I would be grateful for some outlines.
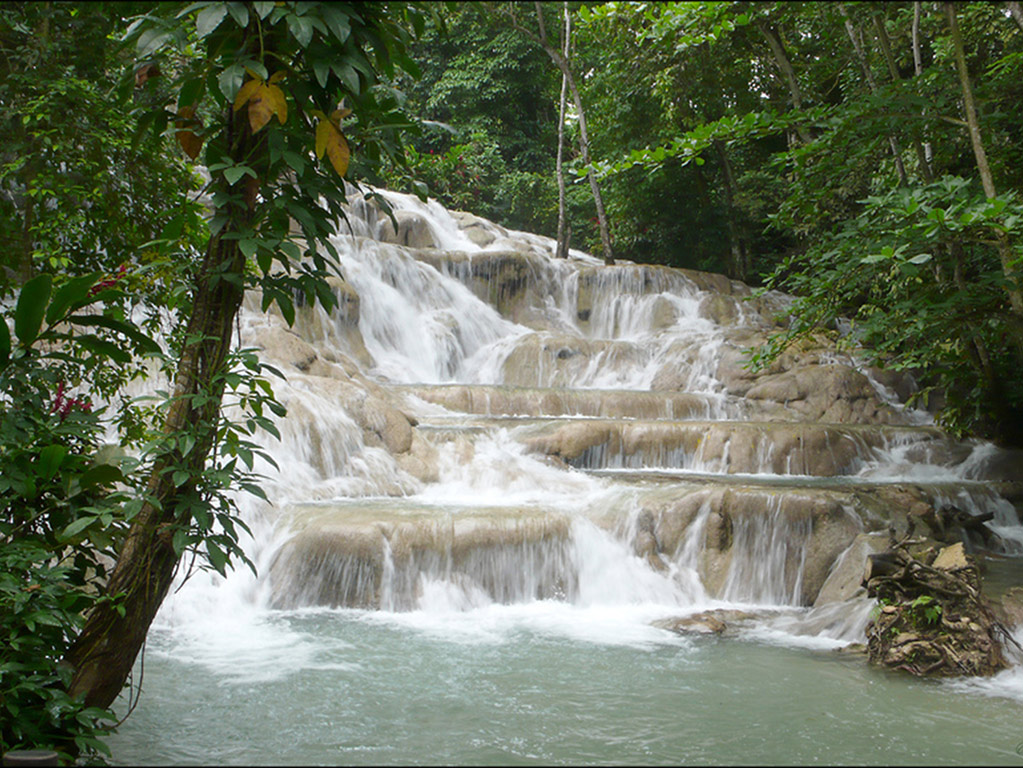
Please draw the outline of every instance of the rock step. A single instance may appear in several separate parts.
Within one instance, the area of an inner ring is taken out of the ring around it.
[[[468,599],[507,603],[541,599],[573,600],[577,595],[579,570],[584,559],[575,521],[584,519],[604,530],[668,578],[682,569],[696,572],[710,597],[811,606],[817,601],[834,562],[866,531],[894,530],[900,535],[933,535],[941,524],[936,510],[944,495],[913,485],[866,488],[802,488],[779,493],[777,489],[738,484],[726,487],[682,481],[639,489],[628,487],[568,508],[418,503],[414,498],[362,500],[293,505],[287,511],[297,533],[280,549],[268,571],[272,606],[285,609],[309,606],[412,609],[431,580],[461,590]],[[752,568],[771,575],[762,583],[748,575]],[[975,492],[979,497],[992,492],[980,487]]]
[[[538,422],[518,428],[514,434],[532,451],[562,460],[574,467],[586,469],[625,468],[670,468],[720,474],[754,474],[799,475],[815,477],[884,472],[889,476],[898,476],[900,465],[925,464],[927,468],[913,467],[916,476],[933,480],[979,479],[1008,482],[1023,476],[1018,455],[1002,453],[949,439],[937,428],[770,422],[701,421],[575,420]]]
[[[1023,502],[1023,481],[955,480],[915,480],[904,477],[824,476],[817,477],[768,474],[714,473],[685,470],[659,469],[616,469],[585,469],[587,474],[620,482],[643,485],[687,483],[709,485],[773,488],[779,491],[820,489],[855,492],[872,492],[881,487],[914,487],[934,494],[941,493],[953,498],[960,490],[969,491],[983,489],[1012,502]]]
[[[576,416],[603,418],[664,419],[672,420],[695,419],[708,419],[723,409],[734,418],[744,418],[754,411],[739,398],[673,391],[580,389],[455,384],[433,385],[392,385],[394,391],[410,395],[454,411],[478,415],[519,417]]]

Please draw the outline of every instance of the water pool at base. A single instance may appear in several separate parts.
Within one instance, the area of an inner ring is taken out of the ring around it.
[[[531,605],[495,606],[465,614],[389,613],[353,611],[265,614],[243,629],[226,626],[223,635],[186,637],[157,629],[151,636],[144,659],[143,694],[137,708],[110,742],[115,764],[154,765],[445,765],[888,764],[1023,764],[1023,676],[1016,667],[993,680],[956,683],[917,680],[867,667],[865,660],[835,651],[779,646],[752,639],[675,635],[642,623],[639,608],[629,617],[540,601]]]

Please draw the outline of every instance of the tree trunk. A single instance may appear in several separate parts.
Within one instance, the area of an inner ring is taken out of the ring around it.
[[[121,692],[155,615],[172,582],[179,560],[171,543],[173,528],[190,524],[191,512],[182,502],[195,491],[194,478],[175,488],[171,472],[163,473],[170,464],[188,471],[192,479],[202,472],[214,441],[223,383],[217,380],[229,349],[235,315],[241,305],[243,290],[230,281],[216,278],[224,273],[224,263],[229,264],[228,273],[240,274],[245,263],[235,240],[214,239],[206,250],[187,334],[195,340],[183,350],[175,379],[174,399],[165,421],[163,433],[168,436],[199,426],[202,443],[197,442],[186,458],[176,453],[155,462],[146,491],[150,498],[134,520],[109,581],[107,593],[115,598],[122,594],[123,616],[107,604],[98,605],[66,658],[74,670],[70,691],[73,696],[84,692],[86,705],[108,707]],[[193,405],[192,395],[208,394],[203,406]]]
[[[566,229],[566,190],[563,172],[564,131],[567,94],[567,79],[562,72],[562,77],[559,107],[558,144],[556,165],[559,199],[556,257],[561,258],[568,258],[569,242]],[[571,26],[567,0],[564,4],[564,37],[563,56],[567,59],[569,55]]]
[[[892,82],[897,84],[901,82],[896,62],[892,50],[890,42],[883,20],[879,15],[875,15],[873,18],[880,48],[881,48],[888,67]],[[928,157],[923,145],[918,138],[913,138],[912,142],[923,180],[928,183],[933,180]]]
[[[539,23],[540,35],[538,41],[561,72],[569,87],[579,118],[580,140],[580,148],[584,164],[590,165],[589,143],[584,108],[567,58],[549,44],[544,23],[541,5],[537,1],[536,6]],[[605,265],[611,265],[615,263],[608,225],[599,185],[594,172],[589,170],[587,176],[595,202]]]
[[[844,20],[844,25],[866,79],[871,94],[876,96],[878,89],[877,84],[862,46],[852,22],[843,3],[839,3],[837,7]],[[895,163],[900,185],[907,186],[907,178],[905,168],[901,156],[901,150],[895,137],[889,133],[887,137],[892,155]]]
[[[914,76],[918,78],[922,75],[922,60],[919,35],[920,20],[921,14],[921,4],[920,0],[914,1],[914,16],[912,26],[912,44],[914,60]],[[933,149],[929,141],[923,142],[924,156],[924,162],[927,168],[928,175],[933,179],[933,174],[931,170],[931,162],[933,158]]]
[[[736,187],[734,176],[729,158],[722,141],[714,139],[713,144],[720,158],[725,179],[724,187],[728,214],[726,218],[730,244],[731,262],[730,277],[742,281],[747,280],[749,267],[749,249],[745,235],[739,222],[739,215],[734,202]]]
[[[1012,17],[1019,27],[1022,32],[1023,30],[1023,11],[1019,2],[1012,1],[1006,3]]]
[[[957,21],[955,3],[946,1],[945,9],[950,29],[970,137],[983,189],[987,198],[996,198],[996,191],[984,148],[967,67],[963,42]],[[1007,235],[999,230],[997,234],[997,246],[1003,273],[1007,282],[1006,290],[1008,294],[1013,313],[1017,317],[1016,340],[1023,354],[1023,298],[1017,278],[1016,270],[1012,262],[1013,255]]]
[[[796,110],[802,110],[802,95],[792,66],[786,54],[777,32],[762,20],[757,20],[757,25],[769,44],[777,64],[783,75],[788,85],[793,105]],[[801,140],[807,144],[811,142],[813,138],[804,126],[796,124],[796,130]]]
[[[248,209],[237,207],[231,221],[210,241],[197,273],[191,313],[175,377],[173,397],[161,433],[170,439],[186,431],[195,437],[195,445],[185,457],[176,448],[156,458],[145,491],[147,500],[133,521],[106,588],[115,602],[99,604],[88,617],[85,626],[64,659],[72,668],[71,695],[83,694],[88,706],[109,707],[121,692],[151,624],[173,580],[180,559],[172,545],[173,531],[190,525],[197,494],[196,479],[202,472],[215,443],[224,383],[222,375],[231,341],[234,321],[243,299],[241,280],[246,262],[236,240],[223,237],[246,226],[252,205]],[[266,149],[252,137],[244,110],[233,115],[229,156],[254,162],[252,155]],[[173,476],[184,469],[189,479],[177,486]]]

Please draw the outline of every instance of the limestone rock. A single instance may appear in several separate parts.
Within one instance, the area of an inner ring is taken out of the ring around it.
[[[377,236],[379,240],[413,248],[436,248],[438,244],[427,220],[420,214],[409,211],[396,211],[394,215],[397,225],[396,229],[390,217],[386,215],[381,215],[378,224]]]

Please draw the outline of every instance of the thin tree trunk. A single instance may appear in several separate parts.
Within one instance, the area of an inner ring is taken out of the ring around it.
[[[567,93],[567,78],[562,72],[562,77],[559,107],[558,144],[556,165],[559,199],[557,239],[556,257],[561,258],[567,258],[569,251],[569,240],[566,228],[566,187],[563,172],[564,133]],[[563,56],[567,59],[569,55],[571,27],[567,0],[565,0],[563,8],[564,16],[564,37]]]
[[[786,54],[777,32],[762,20],[758,20],[756,24],[768,42],[777,63],[788,85],[793,105],[796,110],[802,111],[802,96],[794,70]],[[812,141],[812,137],[805,127],[797,124],[796,130],[801,140],[807,144]]]
[[[983,189],[988,199],[996,197],[996,190],[984,148],[967,67],[963,43],[957,20],[955,4],[951,2],[945,2],[945,9],[950,29],[970,137]],[[1023,297],[1017,279],[1017,274],[1012,261],[1012,251],[1006,233],[998,231],[997,236],[997,245],[1003,273],[1007,281],[1006,287],[1013,313],[1017,316],[1018,321],[1023,322]],[[1018,326],[1016,336],[1021,352],[1023,352],[1023,326]]]
[[[914,74],[918,79],[922,74],[922,60],[919,33],[921,13],[921,4],[920,0],[914,1],[914,15],[912,27],[912,43],[914,62]],[[929,174],[933,179],[933,174],[931,170],[931,163],[933,159],[933,149],[931,143],[926,141],[923,143],[925,163]]]
[[[1006,3],[1012,17],[1023,32],[1023,11],[1019,2],[1012,1]]]
[[[844,20],[844,25],[868,84],[871,94],[876,95],[878,91],[877,84],[854,26],[843,3],[839,3],[837,7]],[[901,150],[895,137],[889,133],[887,137],[892,155],[895,163],[900,185],[906,186],[908,182],[904,165],[901,156]]]
[[[882,18],[875,14],[873,18],[879,43],[888,67],[892,82],[898,84],[901,80],[886,29]],[[933,178],[925,149],[919,139],[914,137],[912,142],[924,182],[931,182]]]
[[[713,145],[721,161],[725,180],[724,188],[728,213],[726,218],[730,244],[731,262],[731,278],[743,281],[747,280],[749,265],[749,250],[745,236],[739,223],[739,217],[734,201],[736,186],[730,161],[722,141],[714,139]]]
[[[589,142],[584,108],[567,58],[562,56],[559,51],[550,45],[546,34],[541,5],[537,1],[536,6],[539,21],[540,35],[538,41],[561,71],[568,84],[579,118],[580,148],[584,164],[590,165]],[[610,265],[615,263],[607,219],[596,175],[591,169],[587,174],[595,204],[605,264]],[[519,29],[523,28],[515,24]]]

